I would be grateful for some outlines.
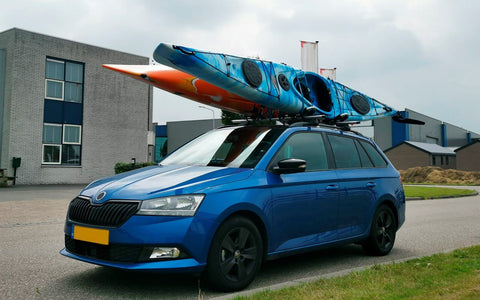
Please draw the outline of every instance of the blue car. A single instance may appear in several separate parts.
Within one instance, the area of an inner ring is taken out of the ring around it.
[[[115,268],[173,273],[178,272],[199,273],[216,289],[230,291],[243,289],[252,281],[264,261],[304,251],[351,243],[360,243],[368,254],[387,255],[394,245],[396,232],[405,221],[405,197],[399,173],[371,140],[360,135],[333,127],[301,125],[294,126],[237,126],[215,129],[191,141],[168,156],[158,165],[120,174],[91,183],[69,205],[65,226],[65,247],[60,254],[82,261]]]

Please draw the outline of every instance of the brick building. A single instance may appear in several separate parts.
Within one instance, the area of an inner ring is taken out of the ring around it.
[[[436,144],[430,143],[415,142],[409,141],[405,141],[400,144],[388,149],[384,151],[389,159],[397,169],[403,170],[414,167],[425,166],[435,166],[447,169],[456,169],[456,157],[455,153],[452,149],[440,146]]]
[[[457,169],[465,171],[480,171],[480,139],[477,139],[466,145],[455,150],[457,157]]]
[[[152,98],[152,87],[138,81],[116,73],[101,67],[106,63],[129,64],[149,64],[149,58],[111,50],[14,28],[0,33],[0,169],[4,169],[8,176],[13,175],[12,160],[15,156],[21,158],[20,166],[17,170],[16,184],[87,183],[95,179],[113,174],[115,162],[130,161],[133,157],[138,161],[149,161],[153,159]]]

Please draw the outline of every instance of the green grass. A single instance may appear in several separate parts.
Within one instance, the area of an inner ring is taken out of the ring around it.
[[[473,190],[466,189],[448,188],[432,187],[418,186],[404,186],[405,193],[406,197],[420,197],[424,199],[432,199],[445,197],[450,196],[455,196],[468,195],[476,192]]]
[[[342,277],[323,279],[293,287],[275,291],[264,291],[248,297],[240,297],[235,299],[480,299],[480,245],[457,250],[451,253],[435,255],[402,263],[396,263],[384,265],[378,265],[360,272],[354,272]]]
[[[467,187],[472,186],[479,186],[480,184],[476,183],[447,183],[429,182],[425,182],[421,183],[415,182],[410,182],[402,181],[404,185],[417,185],[421,186],[422,185],[433,185],[452,186],[463,186]]]

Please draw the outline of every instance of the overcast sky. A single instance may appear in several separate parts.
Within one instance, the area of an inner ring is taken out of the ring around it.
[[[0,0],[0,32],[14,27],[152,58],[153,49],[161,42],[187,46],[199,49],[243,56],[258,56],[263,59],[287,64],[300,69],[300,41],[319,41],[319,67],[337,67],[337,80],[399,110],[408,108],[480,134],[480,35],[480,0],[451,0],[336,0],[332,1],[296,0],[189,1],[185,0],[146,1],[112,0],[65,1],[51,0]],[[198,107],[196,103],[156,89],[154,96],[154,121],[161,123],[176,120],[212,118],[212,112]],[[214,117],[220,117],[220,112],[216,109]]]

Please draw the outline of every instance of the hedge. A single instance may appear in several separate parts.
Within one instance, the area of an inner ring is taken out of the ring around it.
[[[140,168],[155,165],[155,163],[153,162],[142,162],[134,164],[130,163],[120,162],[117,163],[116,163],[114,168],[115,170],[115,174],[119,174],[120,173],[129,171]]]

